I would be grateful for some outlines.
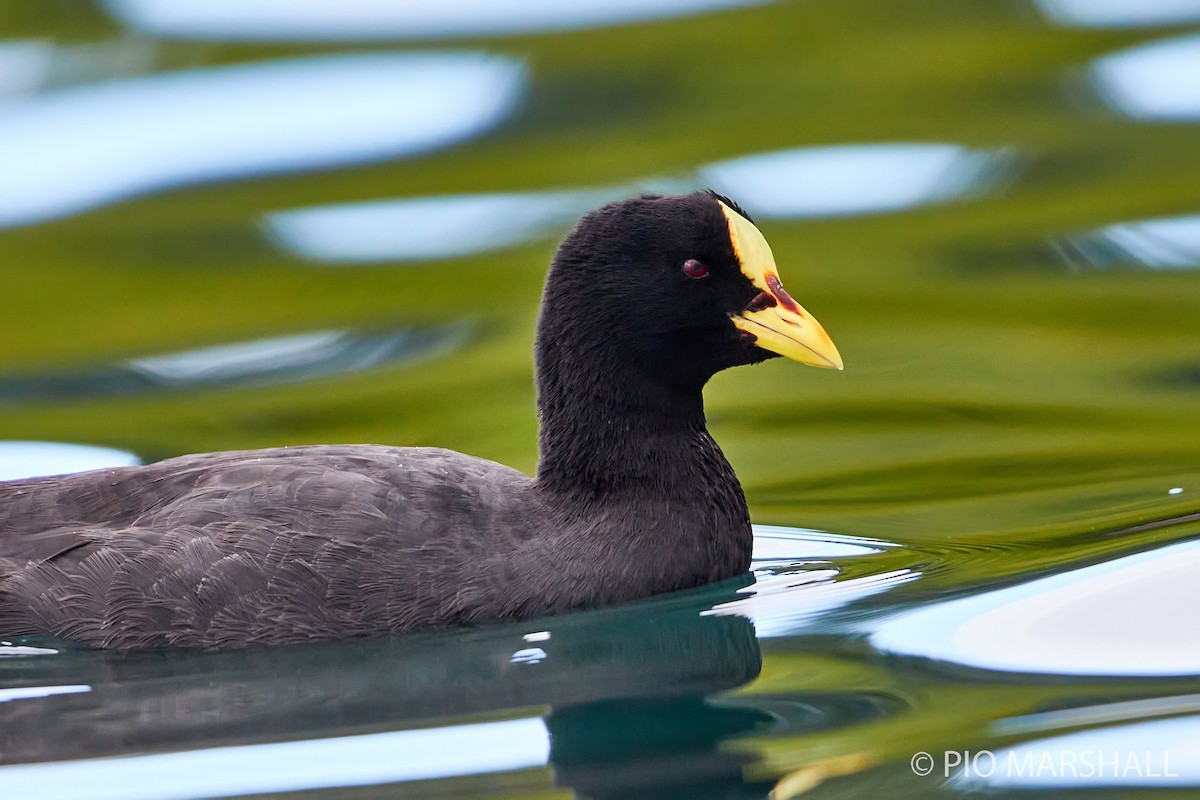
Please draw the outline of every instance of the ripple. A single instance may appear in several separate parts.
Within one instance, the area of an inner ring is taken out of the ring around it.
[[[142,462],[136,455],[125,451],[103,447],[66,443],[30,441],[0,441],[0,481],[68,474],[85,471],[138,465]]]
[[[549,761],[550,737],[541,718],[509,720],[278,743],[204,748],[182,752],[0,766],[0,782],[7,796],[59,800],[168,800],[296,791],[449,777],[544,766]]]
[[[1187,364],[1160,372],[1160,379],[1162,383],[1174,387],[1192,390],[1200,388],[1200,364]]]
[[[1105,267],[1123,264],[1135,264],[1156,269],[1188,269],[1200,266],[1200,215],[1176,216],[1115,224],[1068,239],[1062,251],[1069,261],[1095,267]]]
[[[885,619],[871,626],[870,642],[880,650],[999,671],[1096,676],[1163,676],[1200,674],[1200,624],[1178,610],[1195,608],[1200,602],[1200,583],[1194,579],[1200,564],[1200,542],[1189,541],[977,595],[943,602]]]
[[[753,592],[752,596],[719,605],[704,613],[714,615],[735,615],[750,619],[754,624],[757,638],[773,638],[795,635],[811,627],[822,615],[864,598],[885,592],[921,577],[919,572],[903,569],[857,578],[839,580],[840,572],[834,568],[760,579],[745,592]]]
[[[192,0],[183,4],[177,0],[103,0],[108,12],[127,26],[159,36],[222,40],[299,40],[304,41],[406,39],[430,39],[509,35],[596,27],[669,18],[717,10],[762,4],[768,0],[505,0],[457,0],[451,3],[403,3],[390,0],[343,0],[333,3],[316,0]]]
[[[0,177],[0,227],[31,224],[77,213],[118,200],[179,185],[256,174],[304,170],[404,156],[446,146],[484,131],[508,115],[523,87],[523,68],[511,59],[466,52],[461,53],[341,55],[235,65],[120,80],[44,93],[0,107],[0,151],[7,155]]]
[[[1117,722],[1129,722],[1153,717],[1176,716],[1185,713],[1200,712],[1200,694],[1155,697],[1046,711],[998,720],[989,726],[992,732],[1002,735],[1026,734],[1057,729],[1074,728]]]
[[[710,615],[733,615],[751,619],[759,639],[791,635],[808,628],[825,613],[916,579],[921,573],[906,569],[890,570],[853,578],[843,578],[839,561],[878,554],[898,546],[881,540],[832,534],[820,531],[774,526],[756,525],[752,566],[756,577],[755,584],[738,592],[750,596],[717,605],[704,613]]]
[[[467,341],[472,325],[461,321],[429,328],[413,327],[373,333],[344,330],[327,330],[220,345],[138,358],[107,366],[76,371],[25,376],[0,376],[0,402],[29,402],[41,399],[73,399],[89,397],[124,396],[164,390],[291,383],[434,357],[456,349]]]
[[[1164,121],[1200,121],[1200,36],[1190,35],[1157,41],[1127,49],[1102,58],[1093,63],[1092,73],[1102,97],[1116,110],[1134,118]]]

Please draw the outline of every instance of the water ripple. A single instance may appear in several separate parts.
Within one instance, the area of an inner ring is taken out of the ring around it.
[[[432,327],[408,327],[379,332],[340,330],[319,331],[219,345],[137,358],[105,366],[28,375],[0,376],[0,403],[21,403],[47,399],[71,399],[125,396],[169,390],[292,383],[444,355],[465,343],[473,326],[465,320]]]
[[[1200,674],[1200,627],[1193,617],[1177,611],[1200,606],[1200,584],[1194,577],[1200,566],[1200,541],[1188,541],[1000,589],[942,602],[883,619],[868,626],[872,645],[884,651],[945,661],[985,669],[1018,672],[1108,676],[1164,676]]]

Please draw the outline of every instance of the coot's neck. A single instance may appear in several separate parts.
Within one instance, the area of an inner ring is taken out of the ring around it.
[[[577,529],[615,541],[649,543],[639,551],[656,563],[644,566],[645,580],[662,592],[735,576],[749,567],[752,538],[748,509],[737,476],[706,429],[700,386],[686,392],[659,384],[625,359],[598,357],[605,348],[576,351],[539,339],[538,353],[540,433],[540,460],[536,485],[562,534]]]
[[[599,353],[566,353],[541,346],[539,354],[538,406],[540,420],[538,481],[542,486],[575,496],[578,501],[612,492],[651,491],[661,495],[685,488],[689,477],[693,484],[705,478],[732,478],[732,474],[702,477],[692,460],[700,454],[700,442],[711,442],[706,431],[701,391],[680,392],[658,384],[619,358],[596,358]]]
[[[540,323],[536,349],[540,422],[538,484],[557,494],[569,496],[574,506],[618,497],[625,503],[638,494],[693,504],[715,495],[744,506],[740,484],[715,442],[706,431],[701,384],[683,386],[666,382],[613,341],[602,330],[575,330],[579,317],[555,321],[546,310]]]

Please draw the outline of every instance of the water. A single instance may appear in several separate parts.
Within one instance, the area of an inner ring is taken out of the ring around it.
[[[872,797],[1188,795],[1200,787],[1200,581],[1200,327],[1198,2],[1070,0],[1007,3],[809,2],[520,3],[407,12],[392,3],[110,2],[0,8],[0,274],[5,310],[0,347],[0,475],[60,471],[210,450],[323,442],[443,445],[532,471],[536,430],[529,356],[540,285],[555,239],[582,209],[628,192],[720,186],[757,215],[793,294],[826,323],[848,365],[839,375],[774,362],[717,376],[707,393],[711,427],[742,479],[758,526],[754,577],[630,606],[504,628],[242,653],[111,655],[36,640],[0,643],[0,785],[6,798],[346,797]]]

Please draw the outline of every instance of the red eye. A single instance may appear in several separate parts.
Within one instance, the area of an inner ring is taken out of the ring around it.
[[[695,259],[689,259],[684,263],[683,268],[684,274],[693,279],[699,279],[707,277],[708,273],[708,267],[701,262]]]

